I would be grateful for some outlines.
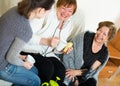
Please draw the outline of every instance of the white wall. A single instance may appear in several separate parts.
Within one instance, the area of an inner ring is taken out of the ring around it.
[[[117,27],[120,27],[120,0],[77,0],[78,4],[78,7],[83,10],[86,18],[85,22],[86,20],[86,25],[85,30],[89,30],[87,29],[94,31],[96,31],[97,26],[100,21],[109,20],[115,22],[115,25],[116,23]]]
[[[10,8],[16,5],[17,5],[17,3],[21,0],[0,0],[0,16],[4,13]]]
[[[85,26],[85,30],[89,30],[87,29],[94,31],[96,31],[97,26],[100,21],[109,20],[115,22],[115,25],[116,23],[117,27],[120,27],[120,7],[119,3],[120,5],[120,0],[77,0],[78,4],[78,7],[83,10],[86,19],[85,20],[86,25]],[[19,0],[0,0],[0,12],[1,14],[5,12],[6,10],[14,5],[16,5],[18,1],[21,1]]]

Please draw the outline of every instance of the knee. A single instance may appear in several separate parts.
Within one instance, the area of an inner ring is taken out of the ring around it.
[[[40,86],[41,82],[41,81],[38,77],[30,80],[28,80],[28,85],[31,86]]]

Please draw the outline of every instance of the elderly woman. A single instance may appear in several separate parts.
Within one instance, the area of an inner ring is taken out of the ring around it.
[[[77,7],[77,3],[76,0],[58,0],[56,4],[56,7],[52,9],[52,10],[46,17],[44,21],[41,30],[38,26],[39,31],[34,34],[33,37],[26,47],[24,47],[23,52],[20,54],[29,54],[33,56],[35,58],[36,62],[34,65],[38,68],[39,72],[39,75],[43,83],[44,82],[49,82],[51,79],[56,80],[56,76],[60,77],[62,79],[58,81],[59,85],[61,85],[64,79],[65,75],[65,69],[64,65],[63,65],[58,57],[55,53],[57,50],[58,52],[60,51],[65,47],[67,42],[67,38],[68,38],[72,31],[72,23],[71,19],[72,15],[76,12]],[[36,24],[32,26],[35,26],[32,28],[35,28]]]
[[[73,42],[73,51],[71,53],[64,55],[63,60],[64,64],[66,68],[66,77],[69,79],[75,79],[75,86],[96,86],[97,82],[97,77],[101,68],[105,65],[107,60],[108,60],[108,51],[106,46],[106,42],[111,40],[114,37],[116,30],[114,23],[110,21],[102,21],[104,22],[100,22],[98,27],[96,33],[91,32],[87,31],[78,35],[72,40]],[[65,79],[65,84],[68,84]]]

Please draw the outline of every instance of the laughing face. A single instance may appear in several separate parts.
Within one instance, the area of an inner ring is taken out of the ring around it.
[[[69,5],[71,6],[61,6],[57,8],[57,13],[58,19],[64,21],[68,19],[68,18],[72,16],[75,9],[74,5]]]
[[[107,41],[108,39],[109,28],[105,26],[102,26],[104,27],[99,28],[96,33],[95,36],[95,41],[99,43],[103,43]]]

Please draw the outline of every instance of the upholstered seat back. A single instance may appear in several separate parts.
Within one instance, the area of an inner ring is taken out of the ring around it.
[[[80,9],[78,8],[75,13],[71,18],[73,29],[73,31],[72,31],[70,36],[68,37],[68,41],[75,37],[76,35],[84,31],[85,27],[85,19],[84,12]]]

